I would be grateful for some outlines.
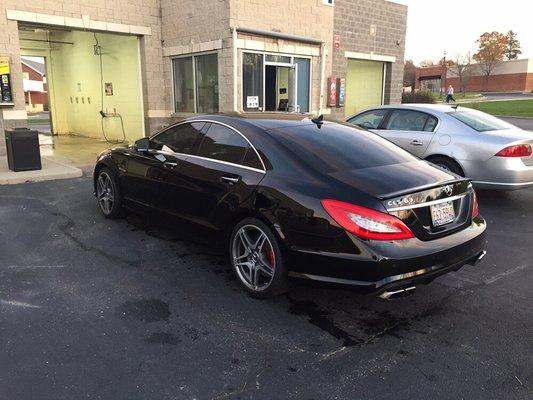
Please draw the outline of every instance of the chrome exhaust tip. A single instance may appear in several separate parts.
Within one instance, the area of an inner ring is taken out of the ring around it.
[[[478,264],[485,256],[487,253],[487,251],[483,250],[474,258],[467,264],[474,266]]]
[[[406,297],[411,295],[415,293],[416,288],[417,287],[414,286],[410,287],[394,291],[386,291],[380,294],[379,297],[386,300],[389,300],[397,298]]]

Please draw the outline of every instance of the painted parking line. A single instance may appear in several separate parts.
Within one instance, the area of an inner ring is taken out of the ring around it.
[[[526,264],[522,265],[520,265],[498,274],[494,276],[483,281],[483,283],[487,284],[491,284],[507,276],[515,273],[530,267],[530,265]]]
[[[30,303],[17,301],[0,299],[0,305],[12,306],[26,308],[31,308],[36,309],[42,307],[39,305],[35,305]]]

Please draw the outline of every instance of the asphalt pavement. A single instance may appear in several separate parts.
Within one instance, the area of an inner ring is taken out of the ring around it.
[[[529,117],[499,117],[502,119],[522,129],[526,130],[533,131],[533,118]]]
[[[182,226],[131,214],[121,220],[107,220],[100,215],[88,176],[76,179],[0,187],[0,399],[128,399],[486,399],[532,399],[533,380],[533,271],[531,253],[533,233],[533,189],[508,193],[480,192],[480,209],[489,222],[486,258],[476,267],[468,266],[418,289],[412,297],[390,301],[359,295],[348,289],[294,281],[293,292],[271,300],[255,300],[240,289],[223,254],[211,243],[201,243]]]

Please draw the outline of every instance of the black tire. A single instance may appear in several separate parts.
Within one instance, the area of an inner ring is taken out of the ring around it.
[[[237,279],[243,288],[253,296],[259,298],[269,298],[282,294],[288,290],[287,271],[277,237],[266,224],[255,218],[246,218],[238,223],[233,230],[229,242],[229,251],[230,261]],[[261,242],[261,246],[257,245],[253,251],[249,250],[255,246],[249,246],[248,250],[250,254],[246,255],[247,248],[245,242],[255,245]],[[242,231],[246,234],[249,240],[243,238]],[[265,235],[267,240],[262,240],[261,234]],[[272,272],[271,276],[266,272]]]
[[[113,219],[121,217],[123,215],[122,210],[122,199],[118,184],[115,176],[108,167],[102,167],[97,174],[95,185],[98,204],[102,213],[106,218]]]
[[[464,173],[462,169],[458,163],[454,160],[450,158],[441,156],[436,156],[438,157],[433,157],[427,160],[434,164],[446,170],[454,173],[463,177],[464,177]]]

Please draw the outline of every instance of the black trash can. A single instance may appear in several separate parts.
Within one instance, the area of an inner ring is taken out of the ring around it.
[[[19,171],[38,170],[42,169],[38,135],[38,131],[25,128],[17,128],[13,130],[5,130],[6,147],[9,169],[13,171]]]

